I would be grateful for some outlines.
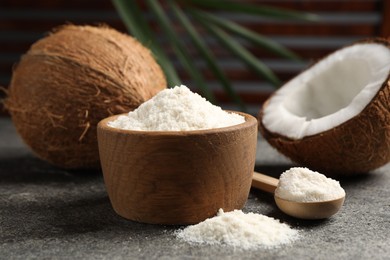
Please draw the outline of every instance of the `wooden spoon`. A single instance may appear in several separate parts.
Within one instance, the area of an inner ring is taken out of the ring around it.
[[[303,219],[321,219],[328,218],[338,212],[343,204],[346,196],[333,200],[324,201],[316,202],[299,202],[287,200],[278,197],[274,195],[274,199],[279,209],[288,215],[298,218]],[[254,172],[252,183],[252,187],[274,194],[276,187],[277,188],[279,180],[277,179],[260,173]]]

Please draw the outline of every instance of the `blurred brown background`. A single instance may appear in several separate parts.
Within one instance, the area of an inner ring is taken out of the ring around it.
[[[289,79],[298,73],[309,64],[340,47],[361,39],[376,36],[387,37],[390,33],[390,1],[384,0],[337,0],[318,0],[314,1],[294,0],[253,1],[249,2],[315,13],[319,15],[320,21],[316,23],[305,22],[281,21],[237,15],[229,18],[240,23],[251,29],[270,37],[302,56],[305,62],[294,62],[279,58],[253,46],[248,46],[249,50],[262,60],[284,81]],[[98,24],[105,23],[123,32],[127,32],[111,2],[107,0],[12,0],[0,0],[0,85],[6,89],[10,82],[13,66],[33,42],[46,35],[52,28],[66,23],[81,24]],[[253,73],[240,63],[233,59],[224,51],[215,47],[211,41],[210,46],[215,50],[226,73],[234,83],[234,87],[248,106],[250,112],[255,114],[264,100],[274,89],[271,85]],[[212,89],[216,93],[219,104],[227,108],[234,108],[220,86],[214,82],[212,76],[204,69],[205,74]],[[183,77],[183,83],[191,85],[182,69],[177,64],[177,69]],[[161,39],[162,44],[166,44],[166,40],[162,34]],[[0,115],[7,115],[0,106]],[[0,98],[4,98],[5,94],[1,93]],[[199,70],[203,69],[200,63]],[[148,18],[153,21],[153,16]]]

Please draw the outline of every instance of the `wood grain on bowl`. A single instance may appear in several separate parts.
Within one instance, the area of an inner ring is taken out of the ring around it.
[[[246,117],[246,122],[235,126],[207,130],[167,132],[165,131],[157,132],[121,130],[107,126],[107,122],[113,120],[114,116],[103,120],[98,124],[98,137],[99,149],[105,184],[114,210],[121,216],[131,220],[147,223],[162,224],[191,224],[200,222],[215,215],[220,207],[228,211],[243,208],[249,193],[254,167],[257,139],[257,120],[248,114],[239,113]]]

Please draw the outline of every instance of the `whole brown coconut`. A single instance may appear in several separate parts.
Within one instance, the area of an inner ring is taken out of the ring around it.
[[[166,80],[161,69],[152,56],[150,51],[133,38],[107,27],[100,27],[67,25],[58,29],[47,37],[37,41],[23,57],[13,72],[8,98],[5,103],[12,117],[13,122],[18,132],[24,141],[38,157],[60,167],[76,169],[81,168],[95,168],[99,166],[99,157],[97,145],[96,128],[98,121],[110,115],[131,111],[166,87]]]
[[[269,99],[264,105],[259,115],[259,130],[268,142],[283,154],[300,164],[320,171],[329,176],[351,175],[357,173],[366,173],[383,165],[390,161],[390,56],[389,43],[383,39],[374,39],[354,44],[339,50],[326,57],[287,83],[273,95]]]

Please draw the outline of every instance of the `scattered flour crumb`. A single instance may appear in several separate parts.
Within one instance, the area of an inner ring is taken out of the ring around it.
[[[275,191],[275,195],[283,199],[299,202],[314,202],[331,200],[340,198],[345,196],[345,191],[340,185],[338,181],[331,179],[320,173],[312,171],[307,168],[298,167],[294,167],[281,174],[277,188]]]
[[[115,120],[108,123],[111,127],[129,130],[160,131],[179,131],[200,130],[225,127],[239,124],[246,122],[243,116],[233,113],[229,113],[214,105],[209,102],[198,94],[191,92],[186,86],[182,85],[170,89],[166,89],[160,92],[151,99],[142,104],[135,110],[125,115],[120,116]]]
[[[259,214],[253,213],[243,213],[240,209],[225,213],[222,209],[219,209],[217,216],[208,219],[198,224],[190,226],[178,231],[176,234],[177,237],[189,243],[194,244],[225,245],[234,247],[236,249],[247,249],[270,248],[277,247],[281,245],[290,243],[298,238],[298,231],[291,228],[286,224],[281,223],[279,220]]]

